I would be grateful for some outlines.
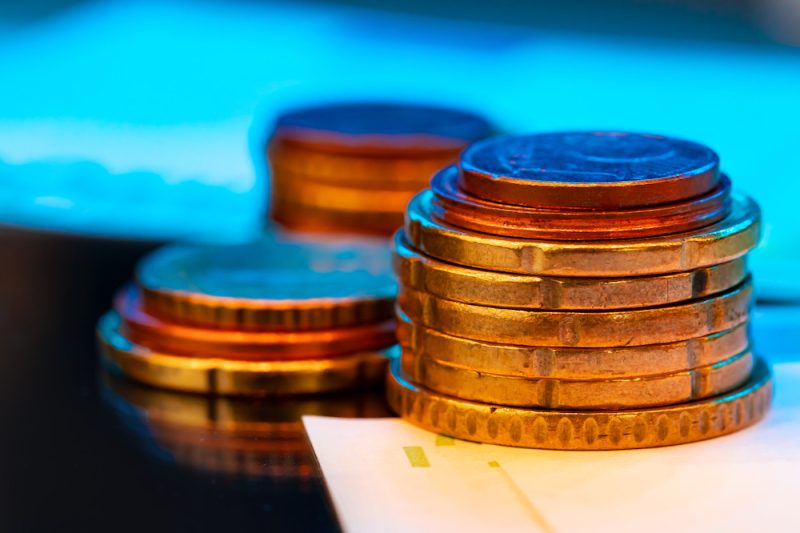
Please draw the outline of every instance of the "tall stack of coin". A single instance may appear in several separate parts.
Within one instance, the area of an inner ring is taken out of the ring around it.
[[[593,132],[493,138],[464,150],[458,167],[447,167],[434,177],[431,189],[418,194],[408,206],[405,228],[396,235],[395,270],[401,280],[397,311],[402,356],[392,362],[388,383],[389,402],[396,411],[411,422],[437,432],[469,440],[507,445],[559,449],[616,449],[650,447],[695,441],[729,433],[757,422],[769,408],[772,387],[769,367],[754,355],[747,331],[752,288],[744,257],[758,242],[759,215],[758,205],[744,195],[730,192],[730,180],[719,172],[719,159],[712,150],[691,142],[650,135]]]
[[[102,318],[97,329],[105,360],[115,370],[149,385],[187,391],[226,395],[284,395],[335,391],[377,384],[383,379],[387,360],[385,351],[395,343],[392,304],[396,288],[391,269],[390,254],[381,240],[340,245],[267,240],[236,246],[168,246],[145,258],[138,267],[136,283],[124,288],[116,299],[115,308]]]
[[[461,150],[470,143],[486,136],[490,127],[484,119],[472,114],[443,108],[414,105],[384,104],[341,104],[303,109],[285,114],[279,118],[268,146],[268,157],[271,169],[271,217],[288,229],[300,231],[390,235],[402,225],[405,206],[415,193],[428,186],[431,175],[445,165],[454,162]]]

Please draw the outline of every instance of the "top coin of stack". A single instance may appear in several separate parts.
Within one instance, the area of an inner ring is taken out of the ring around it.
[[[725,434],[752,424],[765,414],[771,398],[771,375],[765,363],[754,356],[747,325],[751,303],[750,279],[743,256],[757,244],[760,214],[755,202],[731,190],[729,178],[719,173],[719,159],[713,151],[695,143],[651,135],[599,132],[582,132],[494,138],[474,144],[463,152],[458,167],[445,168],[432,180],[432,188],[417,195],[408,206],[405,228],[395,236],[395,270],[400,280],[397,312],[402,356],[393,361],[388,381],[390,405],[403,417],[430,430],[469,440],[500,444],[559,449],[622,449],[685,443]]]
[[[384,373],[387,359],[383,352],[395,343],[392,311],[395,283],[391,274],[390,255],[383,242],[366,241],[346,244],[327,244],[265,240],[237,246],[167,246],[145,258],[138,267],[136,283],[124,288],[116,298],[115,309],[102,318],[97,330],[105,359],[113,369],[150,385],[186,391],[231,395],[274,395],[312,393],[349,389],[378,383]]]
[[[271,217],[289,229],[300,231],[324,231],[389,235],[402,225],[404,209],[409,199],[428,184],[431,175],[442,166],[453,163],[464,146],[489,135],[489,124],[479,116],[454,110],[414,105],[382,104],[343,104],[303,109],[279,117],[268,147],[272,181],[271,202]]]

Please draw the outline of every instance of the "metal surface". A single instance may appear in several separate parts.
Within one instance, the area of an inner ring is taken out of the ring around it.
[[[586,379],[609,379],[648,376],[686,371],[692,368],[712,365],[725,360],[746,349],[749,343],[748,326],[744,324],[726,331],[675,343],[605,348],[533,347],[478,341],[446,334],[412,322],[398,308],[398,338],[401,345],[421,356],[426,356],[451,365],[491,374],[531,378]]]
[[[292,332],[236,331],[194,327],[161,321],[141,309],[141,298],[139,290],[134,285],[129,285],[117,294],[114,307],[122,319],[120,332],[134,343],[156,350],[199,358],[210,358],[215,357],[246,360],[272,360],[305,359],[317,357],[327,357],[367,350],[382,349],[394,344],[394,322],[390,321],[346,328]]]
[[[609,410],[662,406],[687,402],[719,395],[739,386],[747,380],[753,367],[753,355],[748,350],[716,364],[670,374],[609,380],[575,380],[502,376],[451,365],[409,350],[404,350],[401,359],[401,370],[411,381],[432,391],[469,400],[504,406],[555,409],[586,409]]]
[[[406,104],[364,102],[313,107],[282,114],[276,122],[276,135],[284,142],[289,141],[313,146],[316,151],[330,150],[340,152],[351,152],[381,154],[422,154],[442,152],[456,152],[466,145],[487,135],[489,131],[489,125],[484,119],[471,113],[438,107]]]
[[[513,408],[475,402],[440,394],[410,383],[400,372],[398,359],[392,362],[387,383],[389,403],[404,419],[427,430],[465,440],[513,446],[571,450],[628,449],[673,445],[703,440],[728,434],[745,428],[761,420],[768,410],[772,397],[772,381],[770,369],[763,360],[758,359],[751,377],[744,385],[725,394],[704,400],[670,406],[616,411],[587,411]]]
[[[432,211],[434,218],[443,223],[488,234],[523,238],[553,240],[605,240],[650,237],[691,231],[719,222],[730,213],[730,180],[723,176],[718,186],[708,193],[688,200],[650,207],[609,210],[584,210],[524,207],[488,201],[466,194],[457,187],[458,169],[453,165],[436,173],[431,183],[434,195],[432,199]]]
[[[377,241],[357,243],[306,243],[263,240],[244,245],[230,246],[174,246],[163,248],[142,261],[137,270],[137,280],[143,292],[143,309],[155,316],[177,322],[216,328],[251,330],[298,330],[343,327],[391,319],[395,284],[392,276],[390,254],[384,243]]]
[[[759,237],[760,212],[757,205],[745,196],[734,194],[732,213],[719,223],[693,232],[662,237],[613,241],[559,242],[494,237],[458,229],[435,222],[431,213],[432,191],[423,191],[409,203],[406,216],[405,233],[410,244],[427,255],[464,266],[504,272],[553,276],[610,277],[641,276],[691,270],[730,261],[744,255],[757,244]]]
[[[226,395],[260,396],[326,393],[373,386],[382,381],[387,359],[383,351],[366,351],[333,357],[298,360],[249,361],[215,358],[200,358],[160,351],[135,344],[120,333],[120,316],[112,310],[102,318],[98,325],[98,338],[105,362],[111,370],[150,385],[179,391]]]
[[[594,131],[544,134],[495,138],[475,143],[463,152],[460,162],[461,170],[459,183],[465,191],[475,196],[504,203],[528,206],[618,209],[676,202],[705,194],[717,185],[719,178],[719,158],[711,149],[692,142],[653,135]]]
[[[742,282],[747,274],[746,261],[742,258],[730,262],[689,271],[655,276],[637,276],[611,279],[605,278],[550,277],[504,273],[463,267],[428,257],[409,246],[401,231],[394,238],[394,267],[400,283],[407,287],[446,299],[485,306],[536,309],[583,309],[588,310],[625,309],[664,305],[703,297],[722,292]]]
[[[455,336],[496,343],[538,347],[606,347],[635,346],[676,342],[727,330],[744,323],[748,318],[752,302],[750,280],[720,295],[699,300],[659,307],[628,310],[602,311],[536,311],[487,307],[446,300],[402,286],[398,298],[398,305],[412,321]]]

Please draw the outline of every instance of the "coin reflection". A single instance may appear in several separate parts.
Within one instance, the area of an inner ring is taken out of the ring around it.
[[[180,393],[152,388],[102,371],[100,382],[102,397],[144,449],[163,460],[198,471],[239,477],[297,481],[307,480],[315,475],[314,457],[301,420],[303,415],[312,415],[353,418],[374,418],[392,416],[380,390],[279,399],[229,398]]]

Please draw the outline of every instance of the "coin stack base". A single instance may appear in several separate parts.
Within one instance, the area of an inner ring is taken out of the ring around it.
[[[394,268],[400,282],[396,313],[401,354],[393,358],[388,375],[388,400],[393,409],[408,421],[432,431],[467,440],[504,445],[567,450],[603,450],[652,447],[692,442],[727,434],[754,424],[767,413],[773,392],[769,366],[755,354],[747,331],[753,294],[744,256],[758,243],[760,210],[752,200],[731,190],[730,180],[718,171],[719,160],[712,150],[691,142],[650,135],[596,132],[492,138],[475,144],[462,153],[459,166],[445,168],[408,205],[404,229],[394,236]]]

